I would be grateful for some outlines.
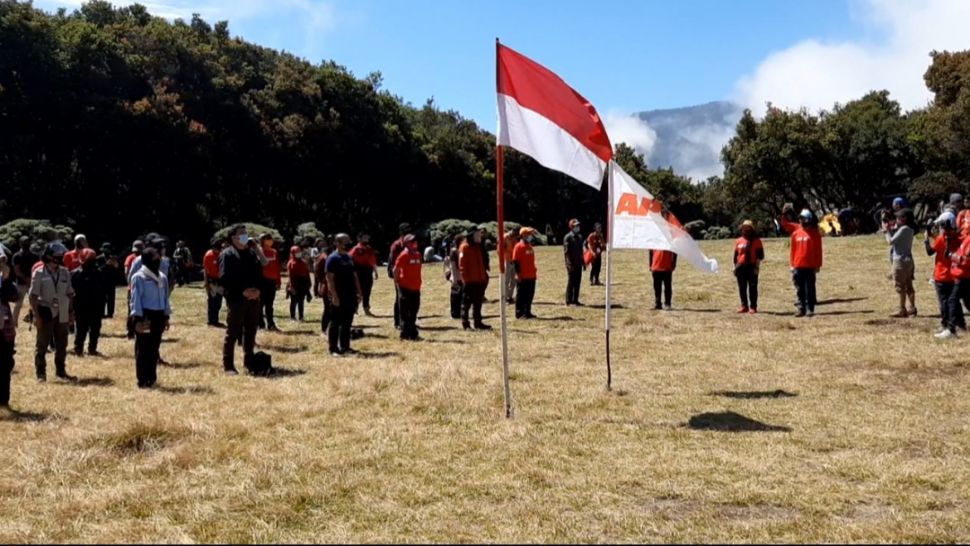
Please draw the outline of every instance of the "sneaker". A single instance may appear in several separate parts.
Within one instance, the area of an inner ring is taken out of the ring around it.
[[[338,351],[331,351],[330,353],[331,357],[336,358],[342,358],[343,356],[343,354]]]
[[[471,328],[471,327],[470,323],[466,322],[462,322],[462,326],[463,330],[470,330]]]
[[[63,381],[71,382],[75,382],[78,380],[77,377],[69,375],[70,374],[64,373],[62,374],[57,374],[57,378]]]
[[[535,319],[539,318],[535,315],[530,313],[523,316],[525,317],[523,318],[531,320],[531,319]]]
[[[752,308],[749,310],[749,314],[755,315],[753,314],[758,314],[758,312],[757,308]]]
[[[665,311],[672,311],[672,305],[666,304],[663,309]]]
[[[75,348],[73,351],[74,356],[83,358],[84,356],[84,352],[82,348]]]
[[[369,317],[373,317],[375,316],[371,311],[370,309],[365,309],[364,312],[365,315]]]
[[[890,318],[908,318],[908,314],[904,309],[890,315]]]
[[[745,314],[750,312],[750,309],[747,307],[743,306],[739,308],[737,312],[739,314]]]
[[[47,381],[47,377],[45,376],[38,376],[35,380],[39,383],[46,383]]]
[[[944,329],[942,332],[935,334],[934,338],[941,340],[954,339],[959,336],[955,333],[948,329]]]
[[[103,357],[104,355],[100,352],[96,350],[89,350],[87,354],[90,356],[95,357]]]
[[[915,307],[909,311],[908,312],[908,316],[912,317],[916,317],[918,316],[918,312],[916,308]]]
[[[225,375],[230,376],[238,376],[239,374],[237,370],[234,368],[230,368],[232,369],[227,369],[224,371]]]
[[[810,310],[807,312],[807,316],[810,318],[815,316],[815,312],[814,310]]]
[[[663,307],[662,306],[658,304],[653,307],[653,310],[658,311],[663,309]]]
[[[798,318],[802,318],[806,316],[806,312],[805,310],[799,309],[795,316]]]

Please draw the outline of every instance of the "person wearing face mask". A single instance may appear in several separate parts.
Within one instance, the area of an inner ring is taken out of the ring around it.
[[[261,288],[264,282],[263,267],[267,261],[256,241],[250,238],[245,225],[240,224],[233,227],[230,232],[231,244],[220,254],[220,279],[228,309],[227,318],[227,329],[223,347],[223,362],[224,370],[227,375],[238,375],[234,362],[234,349],[237,341],[242,340],[244,355],[244,363],[248,369],[253,357],[260,314],[260,304]]]
[[[15,364],[14,360],[17,322],[10,305],[19,301],[18,288],[14,281],[16,277],[6,252],[0,244],[0,409],[9,409],[11,375]]]
[[[388,255],[387,274],[390,279],[394,280],[393,267],[398,255],[405,250],[404,239],[407,235],[411,234],[412,230],[410,224],[406,223],[402,223],[399,227],[399,238],[391,244]],[[400,311],[399,304],[400,294],[395,294],[394,313],[394,324],[395,328],[400,328]]]
[[[31,279],[33,266],[40,262],[40,257],[28,237],[22,237],[19,242],[20,246],[19,250],[9,259],[12,270],[12,276],[8,278],[8,282],[15,282],[18,295],[16,303],[13,311],[15,322],[19,323],[24,301],[26,298]]]
[[[420,305],[420,293],[422,282],[421,274],[423,258],[418,249],[418,244],[414,235],[407,235],[404,240],[405,244],[405,251],[399,254],[394,267],[395,280],[400,296],[401,319],[402,321],[400,339],[405,340],[416,341],[420,339],[416,323]]]
[[[89,248],[87,241],[86,236],[82,234],[77,234],[74,239],[74,249],[66,252],[64,258],[63,267],[72,272],[80,266],[80,253],[85,249]]]
[[[532,313],[532,305],[536,289],[537,271],[533,246],[531,244],[536,233],[535,229],[528,227],[522,227],[519,233],[520,241],[516,244],[511,257],[511,268],[514,272],[518,287],[518,296],[516,300],[516,319],[532,319],[537,318]]]
[[[168,329],[171,312],[170,300],[169,279],[160,269],[161,261],[157,250],[150,248],[145,250],[142,256],[143,266],[132,279],[132,301],[131,318],[135,325],[136,337],[135,347],[137,384],[139,388],[153,388],[157,380],[157,366],[160,360],[159,352],[163,331]]]
[[[272,235],[264,232],[260,237],[262,251],[267,263],[263,268],[264,283],[261,293],[261,310],[260,327],[271,331],[278,332],[274,317],[274,306],[276,294],[281,285],[281,270],[277,252],[273,247],[274,243]]]
[[[444,264],[444,271],[445,279],[451,284],[450,297],[450,314],[453,319],[461,319],[462,314],[462,303],[464,295],[464,286],[461,277],[459,265],[459,250],[463,244],[466,238],[465,234],[457,234],[454,238],[452,247],[448,258]]]
[[[203,258],[204,287],[207,295],[207,325],[211,327],[224,328],[224,324],[219,321],[219,317],[223,301],[223,289],[220,283],[220,272],[219,259],[224,246],[224,240],[217,238],[212,240],[211,248],[205,254]]]
[[[352,259],[349,253],[353,246],[349,235],[340,232],[335,238],[336,251],[330,254],[325,263],[325,270],[329,295],[331,300],[332,312],[331,323],[329,327],[329,347],[331,355],[337,357],[356,352],[350,347],[351,337],[351,330],[355,313],[362,300],[360,286]]]
[[[290,320],[303,322],[305,302],[311,299],[311,283],[310,270],[303,258],[303,254],[299,247],[293,246],[290,250],[290,257],[287,264],[288,281],[287,286],[287,293],[290,300]]]
[[[92,356],[101,356],[97,349],[100,336],[108,289],[105,285],[103,277],[97,269],[96,255],[92,249],[83,249],[78,256],[80,267],[73,272],[71,276],[72,286],[75,292],[74,305],[76,321],[76,333],[74,341],[74,354],[79,357],[83,357],[85,339],[88,338],[88,353]]]
[[[63,380],[75,380],[66,372],[66,362],[69,325],[73,323],[73,303],[74,293],[69,272],[62,266],[64,257],[67,250],[59,241],[47,244],[42,259],[44,266],[34,272],[29,293],[31,307],[37,334],[35,349],[35,363],[36,375],[39,382],[45,382],[47,378],[46,354],[52,340],[55,348],[55,364],[56,376]]]
[[[734,273],[737,278],[741,302],[741,306],[737,313],[745,313],[756,314],[758,307],[758,281],[761,263],[765,257],[763,244],[755,229],[754,221],[746,220],[741,224],[741,236],[736,240],[733,259],[734,263]]]
[[[365,315],[369,317],[373,317],[370,302],[373,285],[378,277],[377,258],[376,253],[370,245],[370,236],[366,233],[360,233],[358,237],[358,243],[351,252],[351,256],[353,259],[362,293],[362,302]]]
[[[573,218],[569,223],[570,232],[563,238],[563,246],[565,265],[568,277],[565,301],[567,306],[572,305],[581,306],[579,299],[580,289],[582,282],[582,275],[586,268],[583,249],[584,241],[581,235],[581,226],[579,220]]]
[[[488,330],[492,328],[483,322],[482,313],[482,306],[488,279],[485,261],[486,254],[483,243],[483,235],[481,230],[476,229],[471,232],[459,249],[459,269],[463,286],[462,313],[461,317],[463,329],[467,330],[472,327],[469,315],[471,310],[474,321],[474,329],[479,330]]]

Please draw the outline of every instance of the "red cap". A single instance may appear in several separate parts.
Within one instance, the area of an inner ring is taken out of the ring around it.
[[[578,225],[580,225],[580,223],[578,219],[573,219],[571,220],[570,220],[568,225],[570,230],[571,229],[572,229]]]

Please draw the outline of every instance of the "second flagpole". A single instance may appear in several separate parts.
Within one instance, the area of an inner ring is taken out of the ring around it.
[[[506,267],[504,219],[504,148],[498,141],[496,146],[497,218],[497,231],[500,279],[500,312],[503,367],[503,377],[505,408],[505,415],[507,419],[512,419],[512,409],[510,383],[508,338],[507,323],[507,298],[505,278]],[[496,37],[496,80],[498,80],[498,50],[500,43]]]
[[[607,376],[607,390],[612,391],[611,349],[610,343],[611,327],[611,302],[612,288],[613,254],[613,231],[614,181],[612,164],[612,160],[607,164],[608,176],[607,245],[607,263],[605,296],[606,300],[605,309],[605,341]]]

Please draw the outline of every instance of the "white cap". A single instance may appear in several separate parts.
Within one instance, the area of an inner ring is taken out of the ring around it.
[[[803,218],[810,219],[813,217],[812,212],[808,209],[804,209],[800,212],[799,216]]]

